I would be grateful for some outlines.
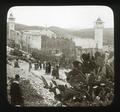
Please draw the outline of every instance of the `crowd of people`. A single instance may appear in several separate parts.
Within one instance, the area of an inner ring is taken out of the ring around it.
[[[81,56],[81,60],[79,61],[76,60],[72,62],[72,68],[70,72],[66,73],[66,81],[70,84],[70,88],[69,88],[66,86],[64,86],[64,91],[60,92],[59,99],[62,102],[68,102],[70,101],[71,103],[75,102],[79,102],[78,106],[79,105],[82,105],[83,101],[85,104],[85,106],[98,105],[106,105],[110,103],[111,102],[114,95],[114,56],[113,54],[109,54],[108,56],[108,52],[106,52],[103,54],[99,52],[97,52],[93,55],[95,56],[92,56],[88,53],[83,53]],[[37,60],[38,61],[34,62],[34,69],[36,70],[41,69],[39,70],[44,69],[46,74],[50,74],[52,75],[54,79],[59,79],[59,72],[60,66],[57,64],[53,66],[51,62],[45,62],[47,61],[42,62]],[[14,105],[21,105],[23,104],[23,100],[19,101],[18,99],[22,99],[22,95],[20,91],[19,84],[19,75],[16,75],[14,80],[11,85],[10,96],[11,94],[11,103]],[[29,59],[28,64],[29,62],[29,72],[31,71],[33,62]],[[17,59],[14,64],[14,67],[19,67],[18,60],[19,59]],[[16,90],[18,92],[12,92]],[[18,102],[15,101],[17,100]]]

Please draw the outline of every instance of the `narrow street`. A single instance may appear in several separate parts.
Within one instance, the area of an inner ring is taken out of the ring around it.
[[[30,72],[31,73],[35,76],[39,78],[42,76],[48,81],[48,84],[51,80],[52,78],[53,80],[53,76],[50,74],[45,74],[45,70],[43,69],[39,70],[41,69],[35,70],[34,71],[34,67],[32,64],[32,68]],[[67,83],[66,81],[66,77],[65,72],[69,72],[71,70],[61,69],[59,70],[60,78],[59,76],[60,80],[56,79],[56,80],[58,83],[59,84],[63,84],[63,85]],[[29,75],[28,69],[29,67],[29,64],[26,62],[20,61],[20,68],[28,72]]]

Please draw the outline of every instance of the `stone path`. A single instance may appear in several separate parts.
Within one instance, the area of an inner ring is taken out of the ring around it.
[[[61,103],[60,102],[55,100],[54,97],[54,93],[50,92],[49,91],[49,90],[44,88],[44,85],[42,79],[41,81],[41,76],[44,76],[48,83],[50,83],[52,78],[54,78],[50,75],[46,75],[44,70],[34,70],[34,67],[29,73],[28,68],[29,67],[28,63],[20,60],[19,61],[20,68],[15,68],[11,65],[8,65],[7,63],[7,74],[9,74],[8,78],[9,77],[14,77],[15,74],[19,74],[20,76],[21,77],[27,80],[29,80],[32,86],[36,91],[37,89],[37,93],[43,97],[44,98],[43,102],[43,106],[56,106],[57,103]],[[68,70],[60,70],[60,76],[62,77],[59,77],[63,80],[56,80],[57,84],[61,84],[65,85],[66,84],[65,77],[66,79],[64,72]]]

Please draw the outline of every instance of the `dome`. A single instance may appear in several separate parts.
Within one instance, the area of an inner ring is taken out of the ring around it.
[[[11,12],[9,18],[12,19],[14,19],[14,17],[12,13]]]
[[[99,19],[98,17],[96,21],[98,22],[102,22],[101,18],[99,16]]]
[[[101,21],[101,18],[97,18],[97,21]]]

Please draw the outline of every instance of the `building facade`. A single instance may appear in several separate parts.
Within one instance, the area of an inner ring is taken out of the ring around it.
[[[98,17],[94,24],[94,35],[92,39],[91,39],[88,37],[84,38],[80,37],[75,37],[74,39],[76,46],[78,46],[84,49],[90,48],[94,48],[103,49],[103,30],[104,26],[103,21],[99,18]]]
[[[27,30],[23,30],[25,31],[22,31],[22,37],[23,35],[22,39],[23,37],[22,41],[23,39],[22,44],[24,50],[27,50],[28,53],[30,53],[32,48],[34,48],[32,49],[36,48],[40,50],[41,50],[41,35],[38,31],[30,30],[31,31]]]
[[[91,40],[89,37],[84,39],[84,38],[77,37],[77,38],[70,39],[63,37],[57,37],[57,35],[53,32],[50,30],[46,28],[41,30],[28,30],[16,31],[15,28],[15,19],[13,15],[11,13],[8,19],[8,28],[7,39],[8,41],[11,40],[15,42],[19,48],[20,48],[25,51],[29,53],[33,52],[30,50],[33,49],[37,49],[45,52],[52,55],[55,54],[53,55],[63,54],[67,57],[74,57],[76,54],[77,59],[80,59],[80,54],[82,54],[84,50],[84,52],[88,52],[92,53],[96,50],[94,49],[98,49],[102,50],[103,48],[103,30],[104,26],[103,21],[99,18],[98,17],[94,24],[94,36]]]
[[[104,23],[103,25],[104,22],[99,18],[98,17],[94,24],[94,37],[91,39],[90,39],[86,37],[85,39],[78,37],[80,38],[74,38],[74,40],[76,44],[76,56],[77,60],[80,60],[82,52],[83,53],[90,53],[90,55],[95,55],[93,54],[97,51],[101,51],[99,52],[104,51],[103,40],[103,35]]]
[[[67,57],[73,56],[75,53],[74,54],[75,48],[75,44],[73,40],[66,38],[59,38],[61,37],[53,38],[55,37],[49,38],[48,36],[44,35],[43,34],[41,38],[42,40],[42,49],[41,47],[42,50],[47,52],[52,55],[63,54]]]
[[[13,15],[11,13],[8,19],[7,30],[7,42],[8,44],[12,42],[11,41],[15,43],[15,46],[17,43],[17,46],[23,50],[29,53],[31,50],[32,49],[36,49],[41,50],[41,42],[42,44],[41,36],[44,35],[48,36],[50,38],[54,37],[55,38],[56,38],[56,34],[53,32],[47,29],[48,28],[41,30],[28,30],[16,31],[15,28],[15,19]]]

